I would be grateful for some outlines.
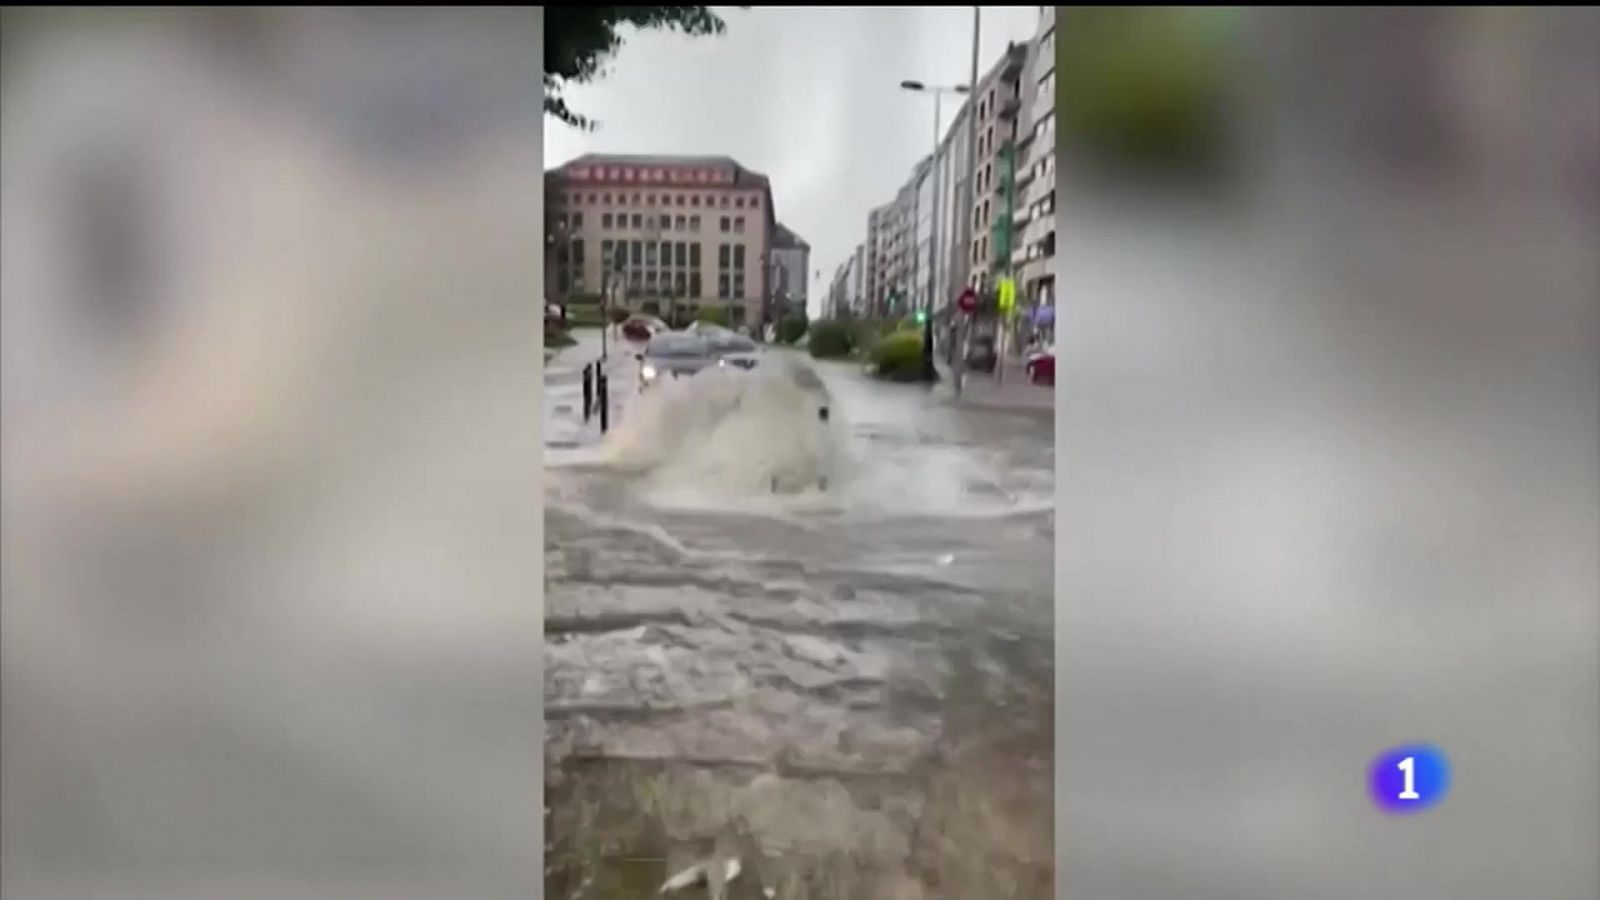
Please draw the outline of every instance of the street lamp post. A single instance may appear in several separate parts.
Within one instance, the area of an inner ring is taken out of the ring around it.
[[[924,322],[923,349],[923,379],[931,383],[936,377],[934,362],[934,303],[937,292],[940,188],[939,167],[939,148],[941,141],[941,97],[946,94],[968,94],[970,89],[967,85],[930,86],[918,81],[908,80],[900,82],[903,89],[932,94],[934,98],[933,141],[930,159],[933,168],[931,189],[930,232],[928,290]]]

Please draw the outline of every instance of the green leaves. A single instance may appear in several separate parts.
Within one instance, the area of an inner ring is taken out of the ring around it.
[[[624,44],[621,27],[628,26],[638,29],[664,29],[692,36],[721,35],[726,27],[722,19],[705,6],[664,7],[563,7],[545,7],[544,109],[546,113],[571,126],[587,130],[593,129],[597,123],[572,109],[560,94],[567,85],[585,83],[600,74],[604,65]]]

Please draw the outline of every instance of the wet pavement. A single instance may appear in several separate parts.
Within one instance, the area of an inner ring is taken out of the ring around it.
[[[556,898],[653,896],[667,878],[702,859],[739,860],[739,874],[725,885],[692,888],[684,896],[820,898],[1048,897],[1052,886],[1052,421],[1049,415],[953,407],[937,390],[873,382],[848,365],[817,364],[791,351],[769,350],[764,369],[794,373],[832,413],[826,488],[782,495],[739,489],[793,463],[800,441],[780,428],[814,414],[808,399],[789,409],[790,393],[737,399],[706,432],[673,437],[650,467],[623,469],[604,453],[596,420],[582,421],[581,366],[598,355],[598,334],[590,331],[546,366],[546,895]],[[612,444],[648,442],[690,407],[650,420],[630,353],[612,351]]]

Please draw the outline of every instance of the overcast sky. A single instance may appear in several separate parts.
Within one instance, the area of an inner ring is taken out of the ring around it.
[[[864,236],[868,210],[891,199],[918,159],[930,151],[933,138],[932,99],[899,89],[900,80],[915,79],[930,83],[967,83],[970,73],[973,8],[777,8],[721,9],[728,28],[723,37],[692,39],[664,32],[630,33],[603,78],[565,92],[571,106],[601,123],[597,131],[583,133],[546,118],[546,165],[551,168],[587,152],[727,155],[772,179],[777,216],[812,246],[810,300],[814,312],[835,268]],[[983,7],[980,37],[980,74],[997,60],[1008,40],[1022,41],[1034,35],[1039,7]],[[943,109],[945,128],[955,109]]]

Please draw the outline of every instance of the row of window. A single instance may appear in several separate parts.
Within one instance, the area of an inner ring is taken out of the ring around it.
[[[701,221],[698,215],[662,215],[634,213],[628,214],[610,212],[601,214],[601,228],[607,230],[621,229],[642,230],[655,227],[660,230],[699,233],[701,229]],[[555,229],[560,230],[581,230],[584,222],[583,214],[574,212],[570,216],[564,213],[555,215]],[[719,232],[724,233],[744,234],[746,221],[744,216],[721,216],[719,220]]]
[[[601,219],[601,227],[606,230],[617,229],[643,230],[648,227],[656,227],[664,231],[684,231],[698,233],[701,229],[701,220],[699,215],[662,215],[658,218],[651,214],[603,213]],[[719,220],[719,230],[723,233],[745,233],[745,216],[722,216]],[[581,227],[581,214],[574,214],[574,227]]]
[[[602,264],[614,268],[633,266],[674,266],[698,269],[701,265],[701,247],[700,243],[624,241],[603,240],[602,245]],[[735,270],[742,273],[746,266],[746,246],[738,244],[719,244],[718,249],[718,268]],[[583,241],[572,242],[576,252],[573,258],[581,265]],[[558,246],[558,262],[565,261]]]
[[[731,195],[726,193],[702,195],[698,194],[660,194],[648,193],[618,194],[594,192],[575,192],[567,195],[570,203],[580,206],[601,206],[622,205],[627,206],[700,207],[711,208],[760,209],[760,198],[755,196]]]
[[[653,270],[631,270],[622,284],[630,296],[639,295],[697,298],[702,296],[702,274],[698,271],[661,271]],[[746,286],[744,272],[721,273],[718,277],[718,299],[727,300],[744,299]],[[557,271],[557,289],[561,294],[584,291],[584,282],[581,270],[573,271],[564,268]]]

